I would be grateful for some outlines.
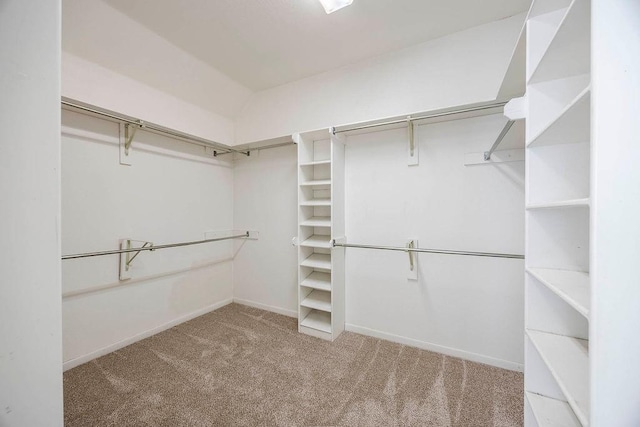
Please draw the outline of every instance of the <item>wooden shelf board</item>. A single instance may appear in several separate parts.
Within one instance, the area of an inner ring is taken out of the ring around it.
[[[318,310],[327,312],[331,312],[332,307],[331,302],[331,293],[326,291],[314,290],[301,302],[301,306],[305,307]]]
[[[331,314],[326,312],[316,311],[312,311],[301,321],[301,325],[305,327],[318,330],[327,333],[331,333]]]
[[[589,274],[584,272],[554,269],[534,268],[526,268],[526,271],[543,284],[559,297],[588,319],[590,308],[590,281]]]
[[[331,273],[314,272],[308,276],[301,282],[301,286],[326,291],[331,291]]]
[[[300,223],[301,226],[324,227],[331,227],[331,218],[329,217],[312,217],[312,218],[305,220]]]
[[[583,198],[577,199],[564,200],[552,202],[529,204],[526,207],[527,210],[555,209],[570,208],[580,208],[589,207],[590,202],[589,198]]]
[[[327,235],[313,235],[307,239],[300,244],[301,246],[308,247],[319,248],[330,249],[332,246],[331,240],[331,236]]]
[[[581,74],[590,73],[590,35],[585,33],[590,27],[590,2],[581,0],[573,0],[570,5],[545,51],[528,80],[528,84]]]
[[[330,179],[324,179],[322,180],[314,180],[300,183],[300,186],[317,187],[328,187],[332,184]]]
[[[564,144],[582,142],[590,140],[590,97],[591,90],[589,86],[584,89],[553,119],[536,135],[528,142],[527,147],[531,147],[558,144]]]
[[[326,270],[331,270],[331,256],[327,254],[317,254],[315,253],[310,256],[300,263],[301,266],[306,267],[314,268],[318,268]]]
[[[331,199],[329,198],[321,198],[317,199],[307,200],[301,202],[300,205],[303,206],[331,206]]]
[[[304,167],[305,166],[312,166],[327,165],[331,164],[331,160],[327,159],[328,160],[319,160],[308,162],[301,163],[300,166]]]
[[[532,343],[549,369],[577,417],[583,425],[588,425],[589,413],[589,370],[588,341],[586,340],[527,329],[526,333]]]
[[[526,88],[526,20],[521,30],[512,54],[500,87],[496,99],[507,99],[524,95]]]
[[[568,403],[561,400],[555,399],[529,392],[525,392],[526,396],[539,427],[581,427],[582,425],[576,417]]]

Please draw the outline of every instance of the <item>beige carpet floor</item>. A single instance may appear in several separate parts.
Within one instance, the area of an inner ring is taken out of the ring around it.
[[[523,425],[523,375],[517,373],[347,332],[331,343],[297,333],[297,324],[295,319],[239,305],[232,304],[68,371],[64,374],[65,422],[67,426],[439,426],[493,426],[510,427]]]

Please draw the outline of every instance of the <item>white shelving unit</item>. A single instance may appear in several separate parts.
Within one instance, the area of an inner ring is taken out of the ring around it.
[[[332,341],[344,330],[345,317],[344,260],[344,248],[332,248],[332,239],[344,241],[344,140],[326,130],[295,135],[294,140],[298,145],[298,205],[299,303],[298,312],[299,332]]]
[[[591,207],[591,139],[590,0],[534,0],[526,24],[526,98],[528,104],[526,122],[526,204],[525,357],[525,426],[586,426],[590,424],[590,374],[589,345],[592,290],[590,281]]]

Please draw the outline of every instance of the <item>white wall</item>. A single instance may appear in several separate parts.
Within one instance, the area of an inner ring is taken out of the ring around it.
[[[238,144],[273,138],[298,132],[370,120],[495,99],[497,92],[524,19],[524,14],[470,29],[389,54],[356,63],[356,64],[253,94],[237,118],[236,143]]]
[[[64,254],[116,249],[120,238],[131,238],[160,244],[204,239],[206,231],[233,229],[233,175],[231,163],[204,156],[202,148],[141,131],[136,134],[132,147],[132,166],[120,166],[118,143],[119,127],[116,123],[64,110],[62,121],[62,248]],[[118,280],[119,256],[110,256],[63,261],[63,342],[65,369],[131,342],[137,336],[145,335],[230,302],[232,297],[232,270],[233,242],[217,242],[209,244],[141,253],[133,262],[132,279],[123,283]]]
[[[483,152],[490,147],[506,120],[500,114],[420,126],[416,128],[420,166],[407,166],[406,128],[348,137],[346,154],[346,225],[348,242],[377,245],[404,246],[409,238],[417,238],[421,248],[524,254],[524,162],[469,166],[464,165],[464,153]],[[419,281],[408,281],[409,262],[407,253],[351,249],[347,249],[346,296],[347,328],[352,330],[508,368],[519,369],[523,361],[523,260],[428,254],[419,254]]]
[[[234,228],[260,231],[260,239],[251,245],[246,245],[236,256],[234,263],[234,299],[241,303],[248,304],[290,316],[297,316],[297,249],[290,240],[297,234],[297,150],[296,145],[268,150],[252,152],[250,157],[238,160],[234,166]]]
[[[2,276],[0,287],[0,426],[63,426],[62,395],[60,279],[60,144],[60,112],[59,108],[60,86],[60,1],[48,0],[7,0],[0,3],[0,145],[0,250],[0,269]]]
[[[226,144],[234,144],[234,121],[228,117],[219,114],[136,80],[64,51],[62,57],[62,95],[66,97],[128,115],[203,138]]]

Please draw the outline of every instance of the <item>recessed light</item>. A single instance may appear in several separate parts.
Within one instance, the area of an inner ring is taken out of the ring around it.
[[[325,10],[327,14],[329,14],[343,8],[352,4],[353,0],[319,0]]]

